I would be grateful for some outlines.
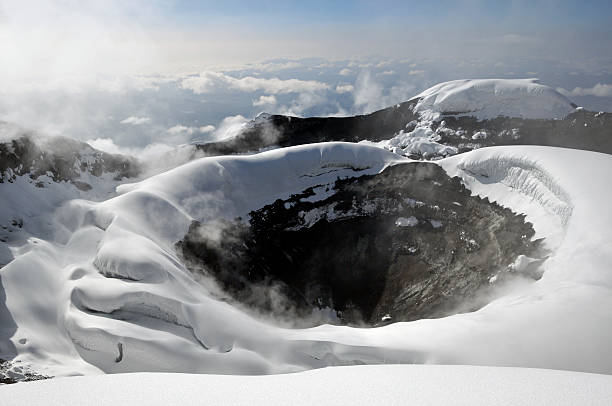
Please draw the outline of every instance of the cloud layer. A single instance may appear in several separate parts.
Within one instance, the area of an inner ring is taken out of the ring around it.
[[[250,92],[263,91],[272,95],[294,93],[312,92],[329,89],[329,85],[318,81],[312,80],[288,79],[284,80],[277,78],[259,78],[251,76],[247,76],[242,78],[236,78],[220,72],[204,71],[197,75],[191,76],[186,78],[181,81],[181,87],[192,91],[196,94],[201,94],[210,93],[219,88],[223,88],[245,92]]]
[[[119,122],[122,124],[141,125],[147,123],[151,121],[150,117],[143,117],[131,116]]]
[[[612,96],[611,92],[612,68],[599,64],[590,65],[585,61],[559,66],[557,61],[537,60],[520,61],[510,57],[497,60],[462,58],[444,58],[423,57],[401,58],[364,58],[341,60],[318,58],[293,60],[285,59],[240,65],[222,69],[170,74],[110,75],[92,76],[89,81],[65,80],[48,83],[29,82],[21,86],[0,87],[0,119],[43,133],[69,136],[94,142],[103,148],[127,151],[139,154],[151,145],[171,147],[186,143],[214,141],[232,135],[260,112],[298,116],[343,116],[367,113],[405,101],[429,87],[442,81],[473,77],[523,78],[537,76],[545,84],[557,87],[575,102],[591,110],[612,111]]]
[[[612,85],[598,83],[593,86],[588,88],[576,87],[570,91],[562,88],[558,88],[558,91],[567,96],[584,96],[607,97],[612,97]]]

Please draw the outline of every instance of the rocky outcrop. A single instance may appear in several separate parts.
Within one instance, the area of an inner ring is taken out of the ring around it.
[[[441,143],[457,147],[460,153],[483,147],[499,145],[541,145],[580,149],[612,154],[612,113],[596,112],[584,110],[578,110],[562,119],[526,119],[503,117],[480,121],[468,116],[447,116],[443,118],[444,126],[440,122],[432,123],[433,130],[442,136]]]
[[[329,141],[337,141],[356,142],[364,140],[378,141],[390,138],[399,131],[405,128],[406,124],[419,117],[413,112],[414,102],[405,102],[392,107],[364,115],[359,115],[351,117],[313,117],[305,118],[277,115],[261,115],[248,125],[234,138],[227,140],[197,145],[197,149],[209,155],[221,155],[250,152],[272,146],[282,147]]]
[[[140,171],[139,164],[134,158],[110,154],[96,150],[87,144],[65,137],[50,137],[40,138],[26,132],[12,139],[0,143],[0,182],[12,182],[16,176],[29,175],[33,180],[42,175],[50,175],[55,182],[65,181],[73,183],[78,189],[86,190],[92,187],[88,184],[78,179],[84,171],[94,176],[100,176],[104,173],[112,173],[115,179],[135,177]],[[44,186],[40,182],[40,187]]]
[[[588,150],[612,154],[612,113],[596,112],[579,109],[562,119],[533,119],[502,117],[484,120],[479,120],[468,113],[456,114],[452,112],[443,114],[436,120],[424,120],[414,111],[419,99],[411,100],[370,114],[351,117],[317,117],[303,118],[278,115],[262,115],[249,124],[233,139],[196,145],[197,150],[208,155],[220,155],[253,152],[270,147],[282,147],[327,141],[345,141],[352,142],[367,141],[378,142],[391,139],[402,133],[409,133],[416,128],[431,130],[435,136],[430,141],[455,149],[459,153],[487,146],[502,145],[544,145]],[[408,155],[413,158],[438,158],[448,155],[448,149],[441,149],[442,153],[411,151]]]

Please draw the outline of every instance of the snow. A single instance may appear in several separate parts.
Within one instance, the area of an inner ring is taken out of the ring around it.
[[[419,99],[414,109],[424,120],[438,120],[443,114],[474,116],[480,120],[491,119],[501,116],[514,117],[530,119],[561,119],[576,110],[571,101],[551,87],[539,84],[536,79],[486,79],[470,80],[466,79],[440,83],[426,90],[415,97]]]
[[[526,270],[528,266],[537,260],[528,257],[524,255],[519,255],[515,261],[509,266],[510,270],[514,271],[519,272]]]
[[[443,227],[443,223],[441,221],[433,219],[430,219],[430,224],[431,224],[433,228],[439,228]]]
[[[425,158],[429,158],[454,155],[458,152],[457,148],[439,143],[441,136],[433,131],[430,127],[432,122],[421,122],[411,131],[407,132],[401,131],[391,139],[378,142],[362,141],[360,143],[368,145],[372,145],[389,150],[397,154],[405,156],[417,155]]]
[[[84,171],[77,180],[91,185],[92,189],[86,191],[80,190],[73,184],[65,181],[58,182],[48,175],[42,175],[34,179],[27,175],[16,176],[12,182],[0,183],[0,266],[5,265],[12,260],[17,251],[23,252],[31,244],[29,239],[33,236],[47,239],[54,234],[59,236],[62,230],[52,219],[52,213],[65,202],[77,199],[103,200],[115,195],[115,188],[119,182],[114,179],[116,173],[103,173],[99,178]]]
[[[294,374],[269,376],[234,376],[146,373],[64,378],[48,381],[38,381],[0,387],[0,396],[14,406],[25,405],[68,406],[86,403],[102,405],[162,405],[179,404],[184,406],[197,405],[252,405],[256,404],[279,405],[347,404],[360,405],[494,405],[612,405],[612,376],[533,369],[456,366],[383,365],[327,368]]]
[[[55,220],[64,230],[60,239],[37,240],[28,251],[20,254],[0,272],[8,312],[0,313],[2,326],[15,325],[14,330],[3,329],[0,342],[10,342],[14,347],[15,362],[36,366],[38,372],[56,376],[147,371],[231,374],[267,374],[293,372],[332,365],[399,363],[456,364],[533,367],[604,373],[612,373],[612,271],[612,213],[608,208],[612,195],[609,176],[612,171],[612,156],[592,152],[533,146],[487,148],[437,161],[450,175],[459,176],[473,193],[485,196],[528,216],[539,237],[546,237],[550,255],[543,265],[545,273],[539,282],[508,287],[495,301],[475,312],[366,329],[327,325],[306,329],[285,329],[245,312],[234,303],[219,300],[215,284],[205,278],[197,283],[177,258],[174,248],[193,220],[206,221],[243,216],[254,209],[315,186],[331,184],[336,178],[378,173],[386,167],[411,161],[387,151],[362,144],[322,143],[274,150],[255,155],[202,158],[135,184],[119,186],[120,195],[99,203],[71,200],[56,213]],[[370,369],[363,380],[355,368],[356,382],[377,382],[391,397],[404,386],[397,383],[392,392]],[[561,385],[548,390],[551,397],[573,386]],[[130,389],[128,377],[111,381]],[[296,376],[324,376],[326,370]],[[443,374],[435,383],[448,381]]]
[[[488,136],[489,135],[485,132],[487,131],[478,131],[473,134],[471,138],[474,140],[482,139],[486,139]]]
[[[549,147],[526,147],[497,147],[478,150],[454,160],[447,160],[441,163],[452,176],[461,176],[471,191],[503,202],[516,212],[526,214],[528,220],[535,224],[536,238],[546,238],[546,244],[551,249],[557,248],[564,236],[567,224],[572,215],[574,204],[572,196],[562,185],[561,178],[566,183],[569,179],[565,176],[553,176],[548,168],[549,162],[545,166],[541,162],[542,157],[532,152],[533,158],[530,159],[520,151],[534,151],[547,157],[555,153],[562,154],[571,161],[575,161],[570,156],[581,156],[583,152]],[[491,156],[485,155],[489,151],[503,151],[504,153]],[[605,162],[608,158],[598,159]],[[601,183],[606,184],[605,178]],[[586,178],[591,174],[584,174]],[[593,153],[597,158],[598,154]]]
[[[395,225],[399,227],[413,227],[417,225],[418,225],[418,219],[415,218],[417,217],[412,216],[407,218],[403,217],[399,217],[395,222]]]
[[[214,283],[196,284],[174,253],[174,244],[185,235],[192,220],[207,221],[211,219],[245,217],[250,211],[318,184],[329,184],[339,177],[376,173],[403,159],[382,149],[346,143],[326,143],[269,151],[258,155],[203,158],[136,184],[122,185],[117,189],[121,195],[100,203],[72,200],[60,208],[55,216],[58,228],[67,230],[61,241],[42,241],[2,269],[2,279],[11,320],[2,320],[5,325],[17,324],[16,330],[2,333],[9,335],[17,353],[15,360],[36,365],[41,373],[56,375],[83,373],[142,371],[249,373],[257,374],[294,371],[326,364],[306,355],[293,360],[295,351],[306,351],[310,344],[295,345],[283,338],[280,330],[253,319],[230,304],[216,299]],[[123,353],[122,362],[116,363],[120,346]],[[18,342],[26,338],[26,345]]]

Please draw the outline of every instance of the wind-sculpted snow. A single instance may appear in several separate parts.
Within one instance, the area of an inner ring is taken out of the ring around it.
[[[553,214],[559,216],[565,226],[571,217],[572,209],[571,198],[554,179],[536,163],[525,159],[510,159],[502,157],[495,157],[483,161],[460,164],[459,169],[480,178],[481,183],[500,183],[518,191],[536,200],[540,205],[548,210]]]
[[[27,247],[27,238],[34,237],[48,239],[50,235],[62,233],[50,216],[62,204],[79,198],[100,201],[107,199],[114,195],[114,189],[124,179],[133,178],[140,173],[139,163],[133,158],[101,152],[84,143],[64,137],[48,137],[35,135],[16,128],[10,137],[1,137],[8,124],[0,122],[0,267],[11,261],[16,247]]]
[[[540,232],[538,236],[547,238],[546,243],[550,245],[557,242],[563,235],[572,214],[573,204],[570,196],[556,180],[553,176],[534,160],[521,157],[515,158],[510,158],[503,155],[499,155],[478,160],[461,161],[452,172],[455,175],[463,176],[468,175],[477,179],[480,184],[498,187],[506,187],[512,190],[516,190],[519,194],[514,194],[514,200],[523,196],[527,199],[522,205],[515,201],[509,206],[532,217],[539,217],[533,220]],[[471,186],[472,191],[480,191],[479,187]],[[538,202],[534,206],[533,201]]]
[[[467,115],[476,117],[480,120],[492,119],[500,116],[530,119],[562,119],[570,113],[577,107],[568,99],[552,88],[537,83],[536,79],[480,79],[478,80],[458,80],[441,83],[430,88],[415,97],[419,99],[413,110],[428,120],[436,119],[443,115]]]
[[[235,218],[314,186],[332,183],[336,179],[380,172],[387,166],[407,161],[388,151],[364,145],[341,143],[325,143],[275,150],[255,155],[202,158],[136,184],[119,186],[120,195],[100,203],[73,201],[56,214],[64,230],[57,239],[31,241],[31,248],[2,269],[1,279],[6,295],[6,312],[0,315],[11,318],[16,328],[2,333],[2,359],[8,355],[46,375],[61,375],[143,371],[200,372],[232,374],[259,374],[289,372],[325,366],[370,363],[452,363],[553,368],[612,373],[612,272],[612,214],[608,208],[612,157],[602,154],[542,147],[507,147],[484,149],[440,161],[443,168],[452,175],[459,175],[472,191],[525,214],[542,236],[552,236],[548,218],[552,212],[563,232],[546,262],[544,278],[536,282],[509,287],[506,294],[478,311],[444,318],[392,324],[381,328],[365,329],[326,325],[308,329],[284,329],[248,313],[225,299],[216,282],[205,276],[197,282],[177,256],[173,245],[185,235],[191,223]],[[9,342],[14,348],[14,354],[6,353]],[[216,236],[213,226],[205,232]]]

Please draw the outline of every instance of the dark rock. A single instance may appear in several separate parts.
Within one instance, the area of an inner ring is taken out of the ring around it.
[[[256,119],[244,130],[234,138],[228,140],[196,145],[199,150],[209,155],[219,155],[249,152],[272,146],[278,146],[282,147],[328,141],[338,141],[357,142],[365,139],[374,141],[378,141],[390,138],[396,133],[405,128],[406,124],[419,117],[413,112],[414,102],[405,102],[392,107],[365,115],[359,115],[351,117],[317,117],[303,118],[279,115],[269,115],[260,120]]]
[[[16,138],[0,144],[0,182],[6,181],[11,182],[18,176],[28,174],[32,180],[49,173],[55,182],[69,181],[82,190],[89,190],[92,186],[77,180],[82,172],[88,172],[95,176],[99,176],[105,173],[116,173],[117,179],[136,177],[140,171],[140,165],[134,158],[110,154],[96,150],[87,144],[65,137],[52,137],[41,139],[37,139],[31,134],[24,133]],[[35,186],[43,187],[42,183]]]
[[[612,113],[598,113],[585,110],[578,110],[563,119],[527,119],[500,117],[494,119],[479,121],[472,117],[458,117],[444,116],[445,127],[454,130],[455,132],[438,131],[442,137],[440,143],[457,147],[463,152],[483,147],[499,145],[541,145],[579,149],[612,154]],[[476,131],[485,131],[488,137],[475,140],[470,139]],[[462,129],[465,133],[465,139],[455,133]],[[438,122],[432,128],[438,129]]]
[[[530,256],[537,255],[539,242],[530,241],[534,233],[531,224],[509,210],[474,196],[455,178],[451,179],[437,164],[415,162],[393,166],[376,175],[337,180],[330,191],[334,194],[319,201],[310,201],[317,194],[313,187],[284,201],[279,200],[251,213],[248,224],[239,219],[212,225],[221,231],[221,237],[215,240],[208,237],[209,224],[193,223],[184,239],[177,244],[177,250],[193,272],[212,275],[235,300],[271,313],[297,309],[299,314],[306,316],[315,308],[329,307],[337,311],[343,323],[377,325],[385,317],[385,322],[440,317],[460,311],[474,310],[486,303],[482,299],[492,276],[512,263],[519,254]],[[277,308],[278,295],[266,296],[266,287],[284,295],[283,307]]]
[[[278,115],[267,115],[254,120],[239,134],[234,138],[222,141],[195,145],[197,149],[209,155],[220,155],[253,152],[270,146],[281,147],[328,141],[358,142],[363,140],[378,141],[389,139],[401,131],[412,131],[420,117],[412,111],[419,99],[414,99],[370,114],[351,117],[320,117],[302,118]],[[458,116],[450,111],[430,126],[443,138],[438,143],[456,147],[462,152],[493,145],[542,145],[581,149],[607,153],[612,153],[612,113],[594,112],[580,109],[562,119],[529,119],[502,117],[481,121],[469,116]],[[472,135],[478,131],[483,131],[488,134],[487,138],[472,140]],[[440,121],[445,121],[445,127],[440,126]]]

